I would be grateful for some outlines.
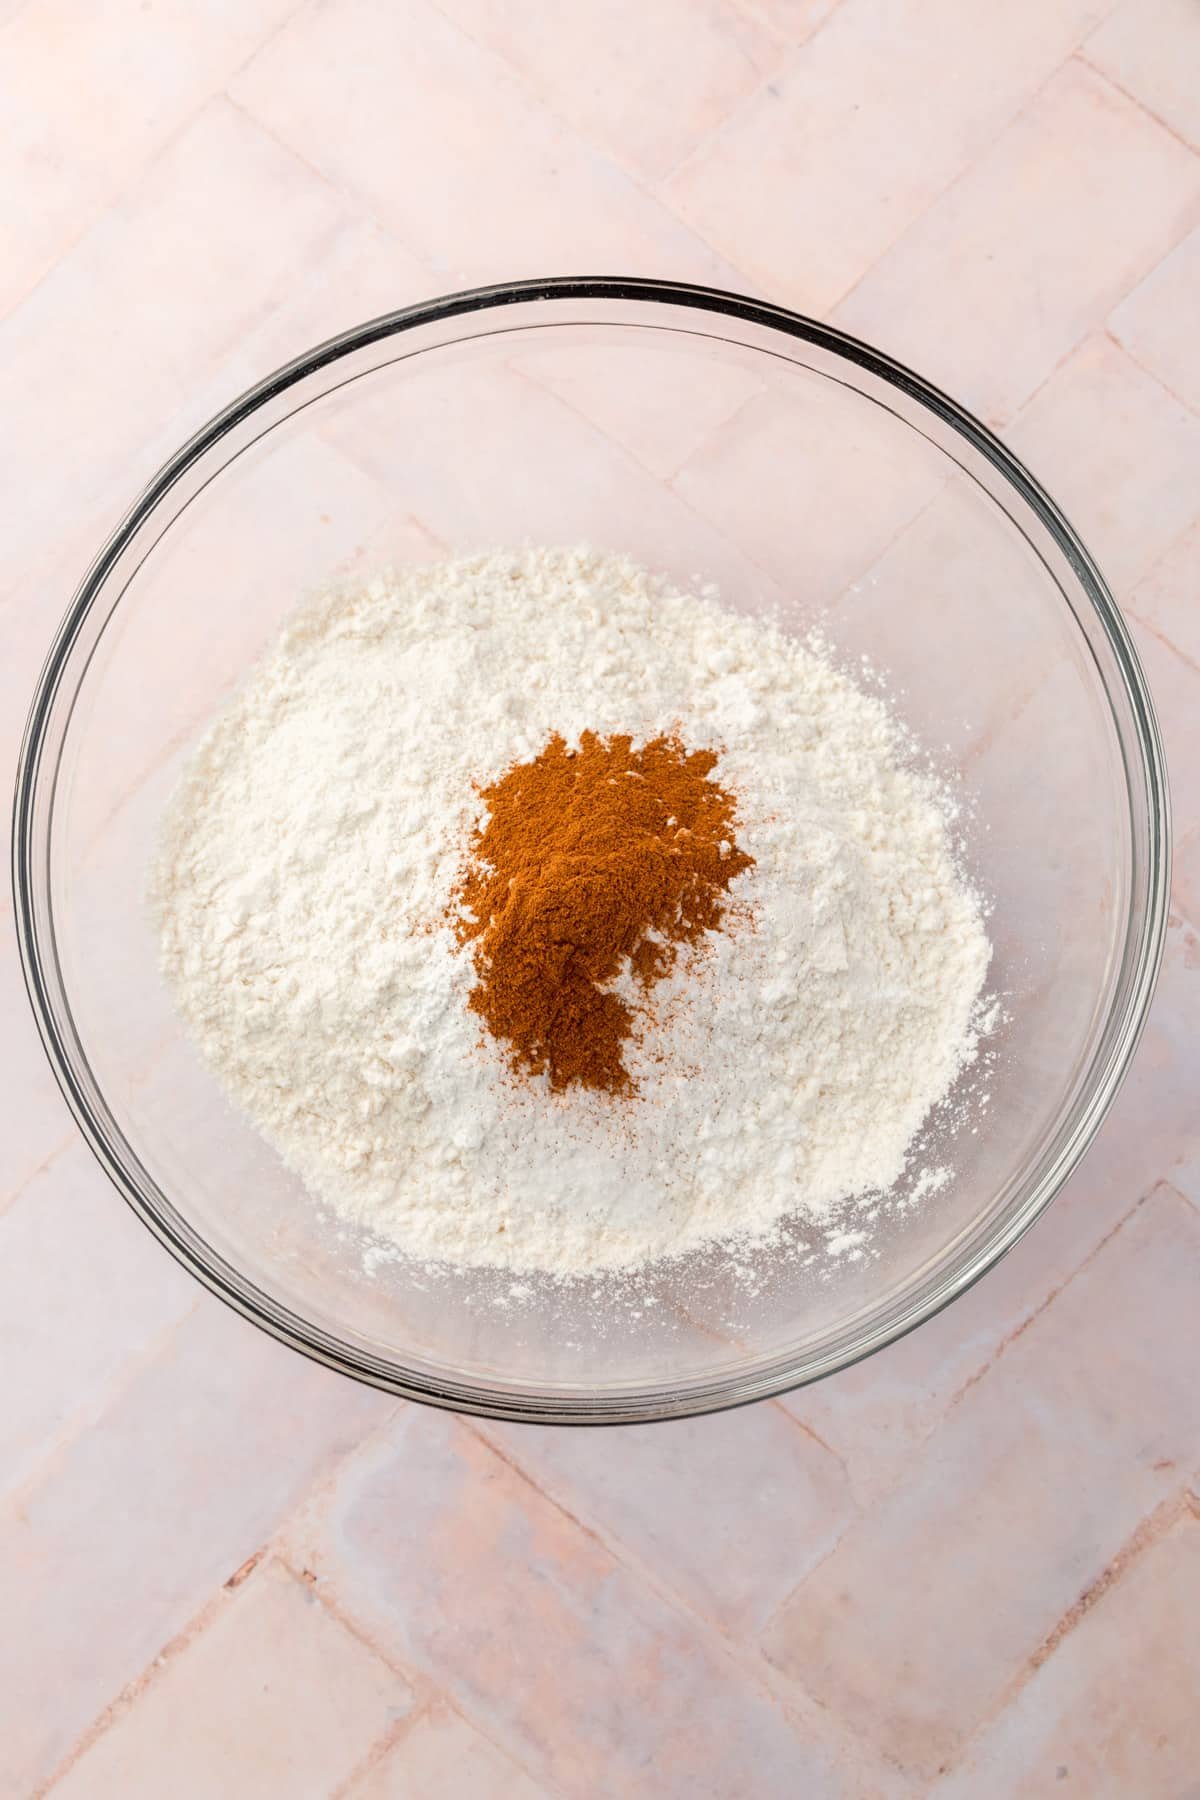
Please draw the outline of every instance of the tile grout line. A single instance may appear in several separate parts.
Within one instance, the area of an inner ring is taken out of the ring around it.
[[[552,1782],[548,1776],[542,1773],[536,1773],[531,1769],[523,1756],[516,1756],[497,1739],[490,1731],[468,1716],[460,1702],[451,1690],[437,1686],[436,1691],[440,1701],[467,1729],[477,1734],[503,1757],[514,1764],[546,1796],[546,1800],[567,1800],[558,1782]]]
[[[278,24],[272,27],[232,71],[223,73],[206,92],[147,151],[106,196],[100,199],[81,226],[68,237],[33,281],[0,309],[0,327],[19,312],[61,265],[105,218],[119,207],[123,199],[163,158],[215,99],[224,97],[225,85],[236,77],[285,28],[309,0],[299,0]],[[12,19],[17,18],[34,0],[25,0]]]
[[[1193,674],[1200,676],[1200,667],[1186,652],[1182,650],[1154,624],[1146,619],[1130,605],[1126,609],[1132,618],[1151,636],[1174,656]],[[1141,579],[1145,580],[1154,570],[1150,569]]]
[[[1050,1292],[1028,1316],[1004,1336],[985,1361],[953,1394],[940,1415],[920,1439],[911,1444],[890,1476],[886,1489],[861,1513],[864,1517],[892,1497],[902,1488],[908,1473],[932,1438],[942,1429],[958,1404],[973,1387],[986,1376],[1007,1350],[1087,1267],[1093,1259],[1130,1220],[1162,1190],[1171,1192],[1186,1203],[1186,1197],[1164,1176],[1157,1179],[1148,1191],[1129,1208],[1071,1273]],[[760,1639],[768,1635],[776,1620],[796,1598],[804,1586],[838,1548],[845,1537],[840,1538],[800,1579],[773,1610],[759,1633]],[[846,1530],[853,1530],[856,1520]]]
[[[1166,1498],[1145,1515],[1094,1579],[1084,1589],[1033,1651],[1026,1656],[1020,1669],[1003,1688],[995,1702],[958,1745],[951,1757],[938,1771],[935,1781],[939,1781],[964,1765],[972,1749],[994,1724],[1009,1710],[1055,1652],[1111,1590],[1119,1585],[1128,1571],[1181,1520],[1194,1511],[1186,1486]]]
[[[278,1531],[266,1553],[269,1559],[285,1569],[294,1580],[309,1591],[320,1606],[344,1630],[375,1657],[395,1676],[417,1691],[426,1685],[437,1687],[420,1669],[409,1668],[379,1642],[374,1634],[357,1619],[339,1600],[329,1578],[321,1575],[306,1564],[298,1564],[292,1559],[286,1546],[280,1544]]]
[[[755,399],[761,399],[766,390],[762,389],[738,402],[733,412],[705,432],[697,445],[686,453],[680,463],[664,474],[646,462],[640,453],[605,429],[574,400],[556,388],[550,377],[543,378],[536,373],[520,366],[517,358],[505,360],[504,367],[511,375],[531,384],[616,449],[653,481],[674,493],[683,505],[689,504],[674,486],[675,479],[695,455],[708,446],[712,439],[740,416],[743,410]],[[742,551],[748,563],[754,563],[748,551]],[[709,527],[724,538],[714,523]],[[728,540],[736,551],[741,548]]]
[[[1170,1185],[1161,1175],[1146,1192],[1133,1202],[1072,1271],[1049,1292],[1033,1310],[999,1341],[984,1363],[971,1374],[953,1393],[935,1430],[950,1416],[968,1392],[987,1376],[1009,1349],[1077,1278],[1084,1273],[1095,1259],[1126,1226],[1143,1207],[1147,1206],[1160,1191]]]
[[[804,1387],[789,1389],[786,1395],[773,1395],[766,1403],[773,1406],[784,1419],[830,1457],[840,1469],[846,1481],[847,1487],[857,1510],[861,1511],[851,1472],[844,1456],[814,1429],[809,1422],[799,1417],[782,1404],[783,1398],[804,1393]],[[809,1383],[804,1386],[817,1385]]]
[[[1146,101],[1126,87],[1121,80],[1102,65],[1092,61],[1087,52],[1086,45],[1093,33],[1073,53],[1074,58],[1102,79],[1126,100],[1163,130],[1194,157],[1200,156],[1200,146],[1191,142],[1169,121],[1160,114]]]
[[[317,1602],[330,1617],[418,1696],[423,1696],[402,1724],[414,1723],[431,1710],[431,1696],[453,1710],[471,1729],[536,1782],[540,1779],[528,1767],[521,1755],[495,1736],[486,1723],[467,1714],[437,1678],[422,1664],[409,1665],[399,1660],[338,1596],[333,1579],[304,1566],[297,1569],[287,1550],[276,1543],[271,1556],[297,1580],[309,1588]],[[406,1734],[401,1732],[396,1741]]]
[[[373,224],[424,268],[424,260],[415,256],[396,232],[385,227],[363,196],[313,162],[306,151],[284,136],[250,106],[222,88],[217,96],[253,129],[285,156],[294,161],[347,207],[358,221]],[[339,230],[348,222],[341,220]],[[306,3],[296,10],[305,10]]]
[[[898,232],[826,310],[826,316],[832,320],[837,312],[903,240],[921,222],[990,155],[1002,138],[1021,120],[1042,97],[1049,86],[1069,65],[1076,52],[1071,52],[1060,60],[1024,97],[1009,116],[967,161],[963,163],[920,211],[910,218]]]
[[[531,103],[580,143],[586,146],[626,176],[648,198],[656,202],[681,223],[686,223],[656,190],[670,180],[676,168],[684,164],[701,144],[724,128],[729,118],[751,99],[757,97],[776,76],[782,64],[797,48],[751,17],[733,0],[734,10],[743,23],[756,26],[773,43],[775,55],[770,71],[756,77],[753,88],[733,102],[729,112],[704,131],[700,140],[665,170],[650,174],[632,165],[619,151],[597,139],[590,130],[576,125],[566,114],[541,76],[527,71],[447,11],[442,0],[428,0],[445,25],[472,46],[482,56],[505,71]],[[720,255],[713,245],[707,245],[714,255]]]
[[[94,1396],[90,1404],[81,1406],[69,1415],[58,1433],[19,1482],[6,1492],[0,1492],[0,1522],[22,1514],[27,1503],[46,1483],[66,1455],[91,1431],[99,1427],[144,1373],[158,1362],[171,1341],[200,1310],[206,1298],[205,1291],[196,1294],[185,1311],[161,1328],[115,1371],[111,1385]]]
[[[837,312],[880,265],[886,256],[939,204],[989,156],[1001,139],[1021,121],[1039,101],[1053,82],[1075,63],[1086,70],[1095,78],[1111,88],[1157,127],[1162,123],[1083,56],[1081,46],[1077,45],[1030,92],[1005,123],[945,185],[925,208],[913,217],[826,311],[826,316],[833,319]],[[1158,261],[1162,262],[1195,227],[1193,220]],[[1138,275],[1122,297],[1127,298],[1151,270]],[[1073,354],[1094,327],[1086,329],[1067,355]],[[1022,401],[1014,417],[1027,405],[1032,395]],[[1184,145],[1193,155],[1192,146]],[[1039,381],[1038,389],[1045,384]]]
[[[781,1712],[786,1720],[795,1718],[789,1708],[803,1702],[837,1731],[840,1751],[856,1759],[858,1740],[850,1724],[827,1704],[776,1667],[758,1645],[778,1607],[763,1625],[748,1624],[746,1637],[734,1637],[728,1627],[700,1612],[688,1598],[663,1584],[654,1567],[644,1561],[637,1551],[616,1536],[610,1538],[600,1525],[592,1525],[535,1478],[514,1457],[486,1434],[487,1422],[464,1416],[460,1422],[523,1483],[629,1574],[640,1580],[666,1607],[670,1614],[692,1625],[717,1648],[722,1657],[747,1677],[753,1690]],[[844,1532],[797,1584],[798,1588],[837,1548],[845,1536]],[[803,1728],[805,1722],[802,1715],[794,1721]],[[857,1522],[857,1517],[848,1523],[847,1532]]]
[[[1154,576],[1157,571],[1172,558],[1191,534],[1195,533],[1200,544],[1200,510],[1195,517],[1188,522],[1153,559],[1139,575],[1133,591]],[[1189,661],[1193,659],[1184,657]]]
[[[1057,74],[1075,57],[1081,55],[1082,47],[1116,9],[1121,0],[1109,0],[1107,12],[1070,44],[1050,71],[1017,104],[1013,112],[995,134],[956,171],[925,207],[910,220],[839,297],[823,309],[823,316],[829,318],[836,309],[917,221],[955,185],[963,173],[990,151],[995,143]],[[701,150],[709,148],[732,123],[751,97],[759,97],[765,88],[778,77],[784,64],[798,59],[826,29],[841,10],[845,0],[835,0],[828,12],[799,43],[785,41],[787,53],[777,68],[759,84],[754,96],[744,96],[726,119],[714,126],[694,148],[662,180],[673,180]],[[731,0],[735,7],[744,12],[743,0]]]
[[[686,230],[709,255],[724,263],[729,261],[703,234],[688,224],[667,202],[628,171],[612,154],[599,148],[548,104],[539,101],[536,93],[516,69],[503,58],[475,40],[443,12],[436,0],[429,0],[447,27],[473,46],[508,75],[533,102],[541,105],[573,142],[599,156],[604,163],[624,176],[642,197],[660,208],[667,219]],[[391,239],[424,270],[428,268],[425,253],[418,255],[398,232],[381,218],[370,198],[354,184],[349,184],[312,162],[306,151],[260,116],[251,104],[239,100],[222,88],[222,97],[282,150],[292,156],[352,206],[360,215]],[[307,9],[311,0],[303,0],[297,12]],[[454,269],[448,270],[447,279],[458,279]],[[427,269],[433,280],[441,279],[433,269]]]
[[[842,8],[845,0],[835,0],[828,12],[799,43],[782,40],[783,53],[772,72],[763,78],[752,93],[742,97],[725,118],[706,131],[689,152],[678,160],[660,180],[664,186],[673,181],[701,154],[717,150],[722,136],[735,125],[742,113],[774,83],[785,77],[788,71],[826,30]],[[687,220],[671,205],[671,212],[686,224]],[[740,0],[732,0],[739,11],[744,11]]]
[[[803,1588],[838,1551],[849,1533],[892,1495],[900,1485],[907,1470],[910,1458],[906,1457],[899,1471],[894,1473],[889,1485],[881,1495],[877,1495],[868,1508],[859,1507],[857,1517],[851,1521],[846,1530],[795,1582],[772,1609],[758,1630],[755,1642],[758,1647],[770,1636],[777,1621],[796,1599]],[[815,1704],[827,1711],[831,1710],[829,1704],[811,1695]],[[759,1647],[759,1653],[770,1667],[775,1667],[767,1653]],[[780,1672],[782,1680],[790,1680]]]
[[[1110,323],[1106,322],[1100,333],[1110,344],[1162,392],[1172,400],[1192,418],[1200,418],[1200,406],[1176,392],[1158,372],[1144,362],[1137,352],[1124,342],[1113,329]],[[1179,248],[1186,238],[1178,241],[1170,252],[1143,277],[1143,281],[1150,279],[1157,271]],[[1127,298],[1138,292],[1139,282]],[[1108,316],[1109,321],[1118,307],[1114,307]]]
[[[1101,322],[1086,327],[1057,358],[1052,366],[1038,381],[1036,385],[1007,418],[994,428],[1012,454],[1019,454],[1016,445],[1010,442],[1010,435],[1024,424],[1028,412],[1069,364],[1089,343],[1106,334],[1107,326]]]
[[[20,1177],[15,1187],[0,1196],[0,1219],[7,1215],[25,1195],[32,1184],[42,1175],[51,1169],[63,1154],[67,1152],[75,1143],[84,1142],[72,1118],[72,1129],[31,1169]],[[45,1072],[53,1083],[53,1075],[48,1061],[42,1053],[45,1063]],[[38,1048],[40,1052],[41,1047],[39,1038]],[[55,1091],[59,1092],[55,1082]]]
[[[427,1695],[402,1718],[394,1721],[374,1740],[348,1773],[330,1792],[327,1800],[351,1800],[355,1790],[364,1779],[382,1765],[393,1751],[410,1733],[415,1726],[431,1715],[434,1703]]]
[[[203,1637],[229,1603],[228,1594],[245,1579],[242,1572],[248,1566],[244,1565],[210,1594],[180,1629],[162,1644],[143,1668],[127,1682],[95,1716],[35,1791],[32,1800],[39,1800],[56,1786],[97,1742],[109,1732],[156,1683],[167,1670],[186,1654],[193,1644]],[[247,1561],[255,1568],[265,1552],[260,1552]]]
[[[311,1586],[267,1543],[251,1555],[205,1599],[177,1633],[164,1642],[147,1663],[93,1719],[34,1794],[33,1800],[42,1800],[94,1746],[138,1704],[174,1666],[179,1665],[206,1636],[230,1605],[229,1597],[266,1566],[275,1563],[299,1586]],[[323,1610],[413,1692],[416,1703],[404,1719],[395,1723],[403,1728],[429,1711],[429,1696],[422,1692],[425,1684],[398,1668],[330,1607],[323,1605]],[[395,1726],[389,1728],[388,1737],[396,1738]],[[359,1764],[351,1774],[357,1775]]]
[[[379,1425],[366,1432],[356,1444],[314,1474],[312,1482],[278,1521],[271,1536],[248,1556],[214,1591],[190,1620],[87,1726],[75,1750],[67,1754],[72,1761],[107,1726],[102,1723],[124,1695],[140,1685],[148,1685],[161,1658],[174,1650],[182,1650],[193,1636],[201,1635],[195,1625],[218,1604],[221,1593],[236,1590],[255,1574],[263,1563],[276,1559],[293,1577],[311,1587],[304,1570],[296,1571],[280,1544],[289,1523],[308,1505],[318,1498],[346,1463],[350,1461],[396,1417],[404,1403],[398,1402]],[[132,1384],[132,1380],[155,1359],[146,1354],[128,1371],[129,1379],[121,1384],[122,1389]],[[177,1329],[195,1314],[206,1298],[216,1299],[201,1291],[194,1304],[171,1329]],[[64,1771],[59,1764],[49,1780],[58,1781]],[[387,1659],[380,1656],[394,1672],[409,1679]],[[95,1421],[98,1425],[111,1407],[107,1404]],[[43,1470],[52,1465],[53,1457],[43,1465]],[[368,1645],[377,1657],[381,1653],[372,1645]],[[160,1334],[165,1339],[171,1333]]]

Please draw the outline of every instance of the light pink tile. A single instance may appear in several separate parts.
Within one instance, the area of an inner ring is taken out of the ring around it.
[[[211,105],[0,328],[0,360],[8,423],[0,453],[0,487],[24,497],[6,532],[10,555],[25,559],[41,552],[62,530],[76,531],[80,513],[105,500],[130,499],[159,458],[143,448],[156,427],[175,421],[173,445],[212,410],[196,401],[212,364],[273,312],[300,270],[320,260],[344,220],[340,201],[327,184],[224,101]]]
[[[210,1299],[179,1328],[169,1347],[130,1384],[107,1412],[55,1462],[16,1512],[0,1518],[0,1582],[7,1617],[22,1621],[21,1631],[0,1633],[0,1789],[28,1793],[59,1763],[88,1724],[190,1620],[215,1589],[258,1549],[317,1475],[387,1413],[390,1402],[295,1356]]]
[[[1181,835],[1175,846],[1173,873],[1173,895],[1179,907],[1194,926],[1200,929],[1200,827],[1193,826]]]
[[[1163,639],[1192,665],[1200,670],[1200,517],[1184,531],[1126,598],[1126,610]],[[1200,823],[1200,807],[1192,803],[1190,791],[1186,788],[1175,795],[1177,814],[1186,823]]]
[[[659,481],[616,442],[540,385],[493,359],[467,357],[452,366],[441,360],[403,367],[363,396],[353,413],[329,418],[322,429],[395,503],[397,514],[415,517],[437,540],[456,552],[519,542],[578,543],[622,551],[684,585],[699,577],[717,583],[730,604],[747,608],[776,601],[780,594],[770,575],[722,531],[708,509],[691,505],[669,484]],[[469,417],[472,430],[464,436],[461,421]]]
[[[991,8],[985,18],[954,0],[845,0],[754,100],[745,104],[668,183],[666,191],[684,217],[771,297],[819,313],[830,308],[996,135],[1103,11],[1097,0],[1051,0],[1048,4]]]
[[[1058,1800],[1065,1794],[1087,1795],[1089,1800],[1122,1800],[1131,1795],[1191,1796],[1200,1764],[1200,1632],[1200,1522],[1187,1513],[1164,1538],[1142,1551],[1072,1630],[946,1781],[935,1786],[936,1800],[974,1800],[982,1794],[1020,1795],[1027,1800]]]
[[[703,281],[723,278],[719,258],[600,152],[586,145],[541,105],[499,59],[478,45],[425,0],[409,0],[403,9],[377,6],[370,0],[333,0],[301,11],[232,84],[232,95],[333,179],[361,197],[444,284],[565,273],[664,273]]]
[[[1200,338],[1195,323],[1200,314],[1200,229],[1191,233],[1114,309],[1109,322],[1111,330],[1131,355],[1195,410],[1200,412]]]
[[[273,639],[286,615],[308,594],[334,578],[390,513],[390,497],[314,431],[291,438],[283,431],[252,447],[192,501],[180,526],[152,552],[143,581],[153,582],[152,599],[143,600],[139,579],[109,629],[91,668],[89,730],[104,753],[78,772],[71,804],[105,821],[142,780],[207,721]],[[120,855],[127,847],[116,841],[100,855]],[[125,898],[119,878],[110,885]]]
[[[628,332],[621,341],[588,347],[579,343],[543,343],[512,358],[513,366],[545,387],[627,449],[651,472],[666,481],[762,387],[756,370],[699,341],[676,334],[643,347],[628,342]]]
[[[0,1078],[5,1096],[4,1130],[0,1134],[0,1208],[6,1203],[55,1149],[69,1139],[74,1131],[73,1121],[51,1073],[34,1024],[15,943],[11,911],[0,906]]]
[[[955,477],[894,536],[868,568],[855,570],[855,579],[833,594],[822,627],[847,665],[863,657],[884,674],[892,707],[925,746],[947,752],[949,768],[962,772],[987,738],[1008,720],[1044,677],[1047,591],[1044,569],[1019,533],[998,523],[998,511],[971,480]],[[861,540],[855,513],[849,505],[839,519],[847,570]],[[871,472],[862,481],[862,509],[867,513],[877,505]],[[808,554],[802,542],[796,552],[797,569],[802,569]],[[886,521],[881,519],[874,539],[885,537]],[[824,518],[817,517],[816,533],[829,528]],[[915,433],[909,434],[913,455],[920,446]],[[902,460],[906,451],[902,440],[895,452]]]
[[[348,212],[321,257],[304,267],[280,292],[279,304],[252,333],[238,340],[228,366],[248,382],[263,377],[279,364],[342,331],[387,313],[436,297],[441,290],[435,278],[417,258],[367,216]]]
[[[908,429],[862,402],[848,405],[843,388],[816,378],[793,393],[772,392],[750,402],[683,465],[672,484],[698,515],[707,517],[785,591],[801,596],[806,613],[828,603],[872,562],[891,540],[935,496],[949,469],[912,452]]]
[[[872,269],[836,312],[837,323],[886,347],[993,422],[1007,420],[1063,358],[1145,272],[1171,249],[1200,216],[1200,160],[1095,72],[1072,62],[1046,84],[1023,113]]]
[[[760,22],[782,41],[796,46],[808,40],[835,10],[842,0],[734,0],[740,11],[748,17]]]
[[[1189,1346],[1195,1342],[1195,1285],[1200,1273],[1200,1217],[1172,1190],[1161,1188],[962,1398],[897,1491],[845,1537],[777,1618],[764,1641],[782,1670],[914,1774],[931,1777],[957,1752],[1054,1627],[1149,1512],[1178,1486],[1178,1467],[1193,1456],[1200,1411]]]
[[[1200,420],[1107,338],[1101,334],[1086,341],[1037,393],[1008,429],[1007,440],[1039,477],[1076,526],[1120,600],[1175,539],[1196,514],[1200,468]]]
[[[181,1800],[210,1800],[217,1794],[237,1800],[325,1800],[383,1734],[408,1713],[413,1697],[405,1682],[325,1611],[309,1587],[277,1563],[267,1562],[221,1602],[215,1617],[185,1646],[80,1757],[53,1789],[66,1800],[127,1800],[133,1794],[169,1794]]]
[[[168,345],[144,343],[140,361],[132,342],[122,347],[123,400],[119,406],[102,370],[91,370],[72,390],[69,405],[77,408],[69,457],[60,443],[48,448],[39,490],[48,502],[45,514],[32,507],[38,530],[22,540],[15,526],[9,537],[15,553],[0,573],[0,627],[6,652],[0,661],[0,760],[14,760],[38,673],[72,595],[94,556],[147,477],[205,420],[285,361],[345,328],[430,295],[431,281],[410,256],[369,221],[352,217],[337,225],[326,250],[297,282],[281,290],[278,305],[219,351],[198,350],[195,379],[142,405],[134,396],[156,388],[158,364],[174,353]],[[327,478],[319,479],[320,445],[307,445],[284,453],[306,464],[342,548],[347,548],[344,528],[368,530],[368,485],[331,450],[326,451]],[[33,406],[37,399],[32,368],[53,352],[61,312],[70,302],[66,293],[43,324],[12,325],[6,331],[23,332],[20,354],[32,360],[17,380],[15,338],[12,387]],[[272,580],[289,570],[296,597],[320,574],[320,537],[302,533],[293,543],[277,534]],[[77,253],[84,263],[80,284],[104,285],[90,237]],[[270,499],[270,477],[240,486],[233,506]],[[259,579],[235,563],[230,580]],[[137,243],[122,243],[119,254],[134,257]],[[8,333],[0,326],[0,368]],[[174,555],[170,539],[163,554]]]
[[[0,1220],[0,1363],[5,1371],[4,1405],[0,1413],[0,1492],[13,1490],[72,1432],[81,1429],[95,1415],[124,1371],[152,1347],[163,1332],[197,1304],[198,1289],[128,1210],[81,1141],[76,1141],[30,1182]]]
[[[1188,661],[1152,629],[1142,624],[1137,612],[1132,610],[1128,620],[1150,689],[1165,747],[1177,832],[1182,833],[1200,820],[1195,788],[1195,772],[1200,766],[1200,668]]]
[[[0,265],[0,315],[27,290],[156,151],[225,80],[288,12],[293,0],[210,0],[200,8],[139,4],[137,0],[97,0],[82,10],[70,0],[38,0],[15,11],[0,35],[0,238],[6,250]]]
[[[1105,71],[1113,80],[1194,146],[1200,149],[1200,91],[1195,77],[1200,61],[1200,14],[1191,0],[1125,0],[1085,43],[1084,52],[1089,61]]]
[[[736,1636],[759,1628],[805,1573],[831,1549],[854,1515],[845,1474],[833,1457],[774,1406],[754,1406],[710,1418],[623,1430],[616,1457],[606,1435],[587,1429],[489,1428],[489,1435],[559,1503],[611,1541],[626,1546],[663,1583]]]
[[[703,1627],[679,1614],[590,1534],[545,1499],[465,1425],[431,1412],[408,1408],[390,1431],[345,1468],[328,1499],[315,1504],[289,1531],[290,1551],[382,1649],[448,1686],[459,1709],[538,1778],[567,1796],[639,1792],[651,1767],[658,1792],[742,1796],[751,1767],[757,1794],[846,1795],[890,1792],[890,1785],[872,1762],[869,1774],[835,1725],[797,1699],[798,1717],[783,1709]],[[611,1434],[610,1454],[619,1456],[622,1436]]]
[[[756,86],[779,58],[778,41],[730,0],[663,0],[649,8],[635,0],[579,0],[548,29],[545,9],[535,0],[442,0],[441,10],[525,77],[531,92],[621,163],[649,178],[659,177],[679,161]]]
[[[346,1800],[537,1800],[547,1792],[461,1718],[441,1705],[408,1727],[397,1745],[374,1767],[346,1790]]]
[[[986,1368],[1001,1348],[1075,1272],[1133,1206],[1164,1176],[1183,1185],[1183,1170],[1200,1157],[1200,1122],[1195,1103],[1194,1021],[1200,1012],[1200,957],[1194,932],[1178,921],[1170,929],[1159,988],[1134,1063],[1097,1140],[1077,1172],[1026,1237],[977,1285],[916,1331],[865,1362],[789,1397],[784,1404],[845,1460],[856,1496],[866,1505],[891,1489],[949,1410],[957,1394]]]

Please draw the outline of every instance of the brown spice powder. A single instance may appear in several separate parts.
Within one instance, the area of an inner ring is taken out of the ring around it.
[[[734,840],[735,801],[710,777],[719,757],[712,751],[688,752],[676,738],[661,736],[634,750],[632,737],[584,732],[577,751],[556,734],[534,760],[515,766],[481,793],[490,814],[477,833],[457,895],[456,928],[462,943],[471,943],[478,981],[469,1002],[495,1036],[509,1044],[516,1069],[545,1074],[556,1091],[574,1084],[619,1095],[633,1092],[623,1052],[636,1018],[633,1007],[609,988],[627,962],[645,991],[672,971],[680,945],[691,945],[721,924],[731,882],[755,861]]]

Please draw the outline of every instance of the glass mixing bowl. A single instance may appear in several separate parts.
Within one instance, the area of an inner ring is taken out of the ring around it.
[[[38,686],[18,772],[13,869],[22,954],[44,1044],[83,1132],[120,1191],[178,1258],[225,1300],[289,1344],[348,1374],[413,1398],[493,1416],[563,1422],[657,1420],[767,1396],[831,1372],[895,1339],[956,1297],[1016,1241],[1060,1188],[1097,1130],[1132,1054],[1151,996],[1165,927],[1169,819],[1161,748],[1143,676],[1111,595],[1079,538],[1040,486],[986,429],[914,374],[844,334],[780,309],[721,292],[643,280],[569,279],[492,287],[396,312],[320,345],[238,399],[168,462],[100,553],[69,609]],[[916,1174],[946,1160],[954,1177],[921,1205],[880,1212],[869,1259],[765,1258],[749,1290],[710,1257],[664,1265],[632,1308],[600,1283],[538,1284],[523,1304],[504,1307],[493,1276],[460,1273],[432,1281],[405,1264],[365,1272],[361,1257],[231,1107],[190,1051],[161,982],[143,885],[164,803],[195,737],[304,592],[340,574],[525,540],[619,549],[683,582],[714,581],[734,609],[772,609],[797,633],[819,626],[841,656],[887,670],[893,704],[947,767],[964,773],[966,855],[991,907],[992,987],[1004,1007],[986,1083],[959,1128],[935,1120],[918,1147]]]

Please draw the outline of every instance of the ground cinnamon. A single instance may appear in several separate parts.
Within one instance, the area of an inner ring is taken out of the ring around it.
[[[515,766],[481,793],[489,815],[475,836],[468,867],[456,894],[459,941],[473,943],[477,982],[469,1002],[495,1036],[509,1043],[516,1068],[546,1075],[555,1091],[574,1084],[622,1095],[633,1089],[623,1051],[635,1022],[635,1008],[610,987],[626,966],[644,991],[671,971],[681,945],[690,945],[721,924],[731,882],[754,862],[734,842],[735,801],[710,777],[719,757],[711,750],[688,752],[676,738],[658,737],[635,750],[631,737],[583,732],[577,751],[556,734],[534,760]]]

